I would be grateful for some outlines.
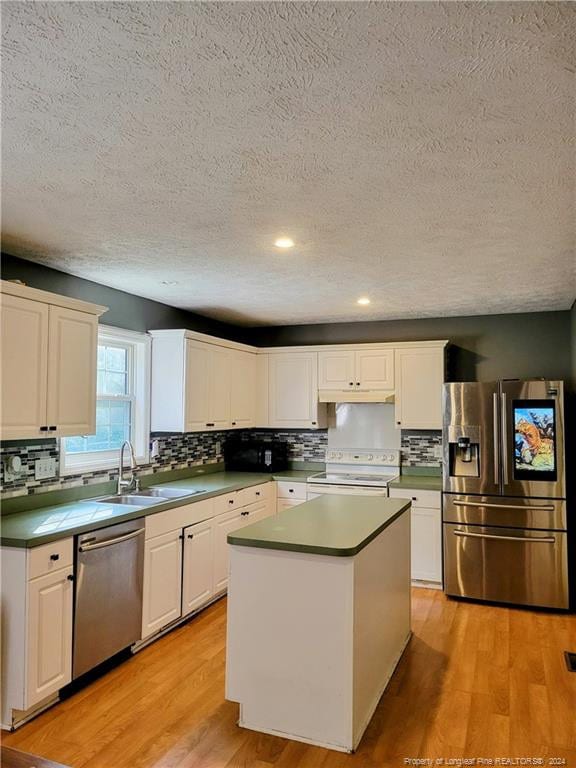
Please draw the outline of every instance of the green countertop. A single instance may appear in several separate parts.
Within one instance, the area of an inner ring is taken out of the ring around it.
[[[407,475],[402,475],[396,480],[389,482],[389,488],[401,488],[420,490],[442,491],[442,476],[432,476],[412,474],[405,474]]]
[[[389,499],[384,497],[324,495],[229,534],[227,540],[229,544],[250,547],[323,555],[346,557],[354,556],[405,511],[410,509],[410,502],[398,499]]]
[[[115,504],[104,504],[95,499],[86,499],[2,515],[0,544],[4,546],[21,547],[33,547],[67,537],[104,527],[108,525],[142,517],[162,511],[277,479],[297,480],[293,474],[310,475],[310,471],[296,471],[277,474],[238,472],[209,472],[170,482],[160,483],[158,475],[148,478],[152,485],[200,492],[188,497],[159,501],[157,505],[144,507]]]

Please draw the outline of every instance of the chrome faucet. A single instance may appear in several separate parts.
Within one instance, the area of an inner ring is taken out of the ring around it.
[[[127,440],[122,443],[120,451],[117,490],[118,495],[122,494],[123,491],[129,492],[133,490],[139,491],[139,480],[135,475],[135,471],[138,467],[135,457],[134,450],[131,442]],[[123,462],[124,448],[128,446],[130,457],[130,478],[126,481],[123,476]]]

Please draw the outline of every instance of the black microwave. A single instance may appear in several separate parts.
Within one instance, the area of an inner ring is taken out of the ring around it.
[[[224,458],[226,470],[243,471],[272,472],[284,470],[288,468],[288,443],[279,441],[247,440],[229,439],[224,443]]]

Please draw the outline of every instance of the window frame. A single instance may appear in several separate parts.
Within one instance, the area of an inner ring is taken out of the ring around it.
[[[149,460],[150,422],[151,337],[146,334],[99,324],[98,333],[98,345],[116,346],[129,349],[128,376],[130,395],[97,395],[97,401],[115,399],[132,402],[131,417],[131,440],[133,444],[138,464],[147,464]],[[119,461],[119,450],[75,452],[65,452],[65,438],[60,438],[60,476],[75,475],[115,468]],[[124,465],[129,466],[129,459],[125,452]]]

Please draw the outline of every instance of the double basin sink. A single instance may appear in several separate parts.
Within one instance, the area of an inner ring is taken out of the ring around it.
[[[152,506],[169,500],[183,498],[204,492],[201,490],[184,490],[172,488],[152,487],[124,494],[119,494],[97,500],[101,503],[112,504],[118,504],[141,507],[146,506]]]

